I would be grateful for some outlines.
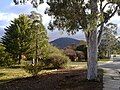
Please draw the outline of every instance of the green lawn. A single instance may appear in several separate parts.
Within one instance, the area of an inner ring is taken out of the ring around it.
[[[110,61],[110,59],[99,59],[98,62],[105,62]]]
[[[0,83],[2,83],[2,82],[11,80],[17,78],[27,77],[31,75],[27,73],[22,69],[20,68],[1,68],[0,71]]]
[[[68,68],[86,68],[87,66],[87,62],[69,62],[68,64]]]

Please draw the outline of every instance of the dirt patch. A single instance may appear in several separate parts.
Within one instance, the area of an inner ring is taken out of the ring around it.
[[[60,70],[53,73],[45,74],[40,75],[35,77],[29,77],[25,78],[17,79],[11,81],[0,85],[0,90],[102,90],[103,86],[102,77],[101,71],[99,71],[99,81],[87,81],[86,78],[86,70],[80,70],[76,69],[78,70]]]

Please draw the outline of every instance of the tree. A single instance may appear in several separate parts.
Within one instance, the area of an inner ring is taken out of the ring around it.
[[[30,34],[31,30],[30,32],[32,22],[31,22],[30,18],[27,17],[29,16],[24,15],[20,15],[19,18],[13,20],[8,27],[6,27],[5,31],[6,31],[4,36],[2,38],[2,42],[5,47],[5,51],[11,54],[13,59],[20,62],[19,63],[20,65],[21,55],[25,54],[27,50],[29,47],[28,41],[29,42],[32,40],[28,37],[30,37]]]
[[[82,29],[84,31],[87,43],[88,59],[88,68],[87,79],[90,80],[96,79],[97,75],[97,51],[99,43],[100,43],[103,30],[104,24],[107,23],[110,18],[114,16],[114,15],[118,10],[118,14],[120,14],[119,12],[120,6],[120,1],[118,0],[81,0],[48,0],[47,2],[50,7],[50,8],[47,9],[45,13],[55,18],[50,22],[49,27],[49,29],[54,29],[54,27],[57,27],[59,29],[66,30],[66,31],[71,33],[74,34],[78,31]],[[39,4],[38,4],[37,0],[32,0],[31,4],[32,3],[34,7],[38,7]],[[39,3],[41,3],[44,1],[42,0],[38,0],[40,1]],[[23,0],[25,1],[20,3],[26,3],[24,2],[28,0]],[[101,29],[99,30],[98,31],[98,26]],[[13,1],[17,4],[19,3],[16,3],[16,0]]]
[[[120,54],[120,41],[118,36],[116,44],[114,48],[115,54]]]
[[[107,1],[105,5],[106,6],[103,6],[104,0],[88,0],[88,2],[86,2],[83,0],[73,0],[69,1],[65,0],[61,0],[63,1],[61,3],[57,2],[55,2],[49,1],[48,4],[50,5],[50,9],[47,9],[46,13],[47,13],[52,16],[53,14],[54,16],[54,18],[52,22],[50,22],[49,27],[50,29],[54,29],[54,27],[58,27],[60,29],[66,28],[64,29],[68,31],[66,32],[71,32],[73,34],[77,32],[78,30],[82,29],[84,31],[86,38],[87,43],[88,59],[88,72],[87,76],[88,80],[91,80],[96,78],[97,76],[97,48],[100,42],[103,29],[104,24],[108,22],[108,21],[115,13],[118,9],[119,6],[116,4],[119,4],[119,2],[111,1]],[[109,7],[107,11],[105,10],[108,5]],[[100,3],[100,6],[98,6],[98,3]],[[100,30],[98,30],[98,27],[100,27]],[[114,6],[115,8],[112,7]]]
[[[110,58],[110,55],[114,53],[115,51],[116,46],[117,48],[117,43],[118,41],[116,37],[117,31],[117,25],[112,23],[107,24],[104,28],[104,29],[102,37],[101,42],[99,46],[99,54],[101,54],[101,57],[105,57]]]
[[[10,53],[5,52],[5,46],[4,48],[3,44],[0,43],[0,67],[6,67],[14,64],[14,63],[9,54]]]
[[[32,31],[31,34],[30,39],[31,37],[30,48],[29,46],[30,53],[32,57],[35,61],[34,64],[37,64],[38,61],[47,57],[46,54],[47,56],[46,52],[47,54],[46,50],[47,52],[48,40],[47,33],[42,23],[41,15],[33,11],[32,11],[30,16],[29,14],[29,16],[33,22],[32,21],[31,30]]]
[[[87,49],[86,44],[82,44],[84,45],[78,45],[76,49],[76,51],[82,51],[84,54],[84,58],[86,62],[87,60]]]

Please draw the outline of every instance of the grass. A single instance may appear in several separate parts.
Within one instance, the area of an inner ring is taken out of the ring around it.
[[[22,69],[20,68],[0,68],[0,83],[1,83],[12,80],[13,79],[18,78],[27,77],[31,75],[27,73]]]
[[[0,83],[3,83],[14,79],[19,78],[27,77],[32,76],[26,72],[25,71],[23,68],[22,69],[23,65],[22,66],[22,67],[19,65],[15,65],[17,66],[13,66],[9,68],[0,68]],[[86,66],[86,62],[69,62],[68,65],[67,69],[75,68],[79,67],[80,68],[85,68]],[[56,70],[41,70],[43,71],[39,72],[39,74],[45,73],[49,73],[54,71]]]
[[[23,65],[22,66],[22,67],[19,65],[17,65],[9,68],[0,68],[0,84],[5,83],[11,81],[15,79],[29,77],[32,75],[26,72],[25,71],[23,68],[22,69]],[[67,66],[69,67],[65,68],[70,70],[71,69],[86,69],[87,67],[87,62],[69,62]],[[52,73],[57,70],[55,69],[53,70],[43,70],[40,72],[39,73],[39,74],[43,74]],[[99,60],[102,61],[109,61],[107,60]]]
[[[87,65],[87,62],[69,62],[68,64],[68,68],[82,68],[86,69]]]
[[[99,59],[98,62],[105,62],[110,61],[110,59]]]
[[[86,73],[87,73],[85,69],[73,69],[75,70],[71,69],[73,70],[62,70],[54,72],[54,73],[42,75],[42,74],[38,76],[34,77],[29,77],[18,79],[13,80],[0,85],[0,90],[19,90],[17,89],[22,90],[41,90],[45,89],[43,90],[48,90],[49,87],[49,90],[102,90],[103,86],[102,78],[103,74],[102,70],[99,70],[99,79],[96,81],[90,81],[86,80]]]

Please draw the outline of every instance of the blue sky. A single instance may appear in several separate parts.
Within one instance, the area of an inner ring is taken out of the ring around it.
[[[14,0],[0,0],[0,8],[1,6],[0,11],[0,37],[4,35],[4,28],[9,25],[10,21],[14,19],[15,18],[17,18],[19,14],[24,14],[22,13],[28,14],[32,11],[35,11],[42,14],[43,18],[42,16],[43,20],[43,23],[47,29],[47,26],[51,18],[52,17],[47,16],[49,15],[44,14],[44,9],[45,11],[46,7],[49,7],[46,3],[42,4],[38,7],[38,9],[33,8],[31,4],[29,3],[28,3],[24,5],[17,5],[16,7],[12,1]],[[84,35],[81,30],[80,32],[79,32],[72,36],[73,35],[68,36],[65,32],[54,30],[56,31],[52,31],[54,32],[48,30],[48,36],[50,40],[50,41],[60,37],[72,37],[78,39],[84,39]],[[114,17],[109,21],[117,24],[118,24],[118,33],[119,35],[120,25],[120,16],[119,18],[116,14],[115,17]]]

